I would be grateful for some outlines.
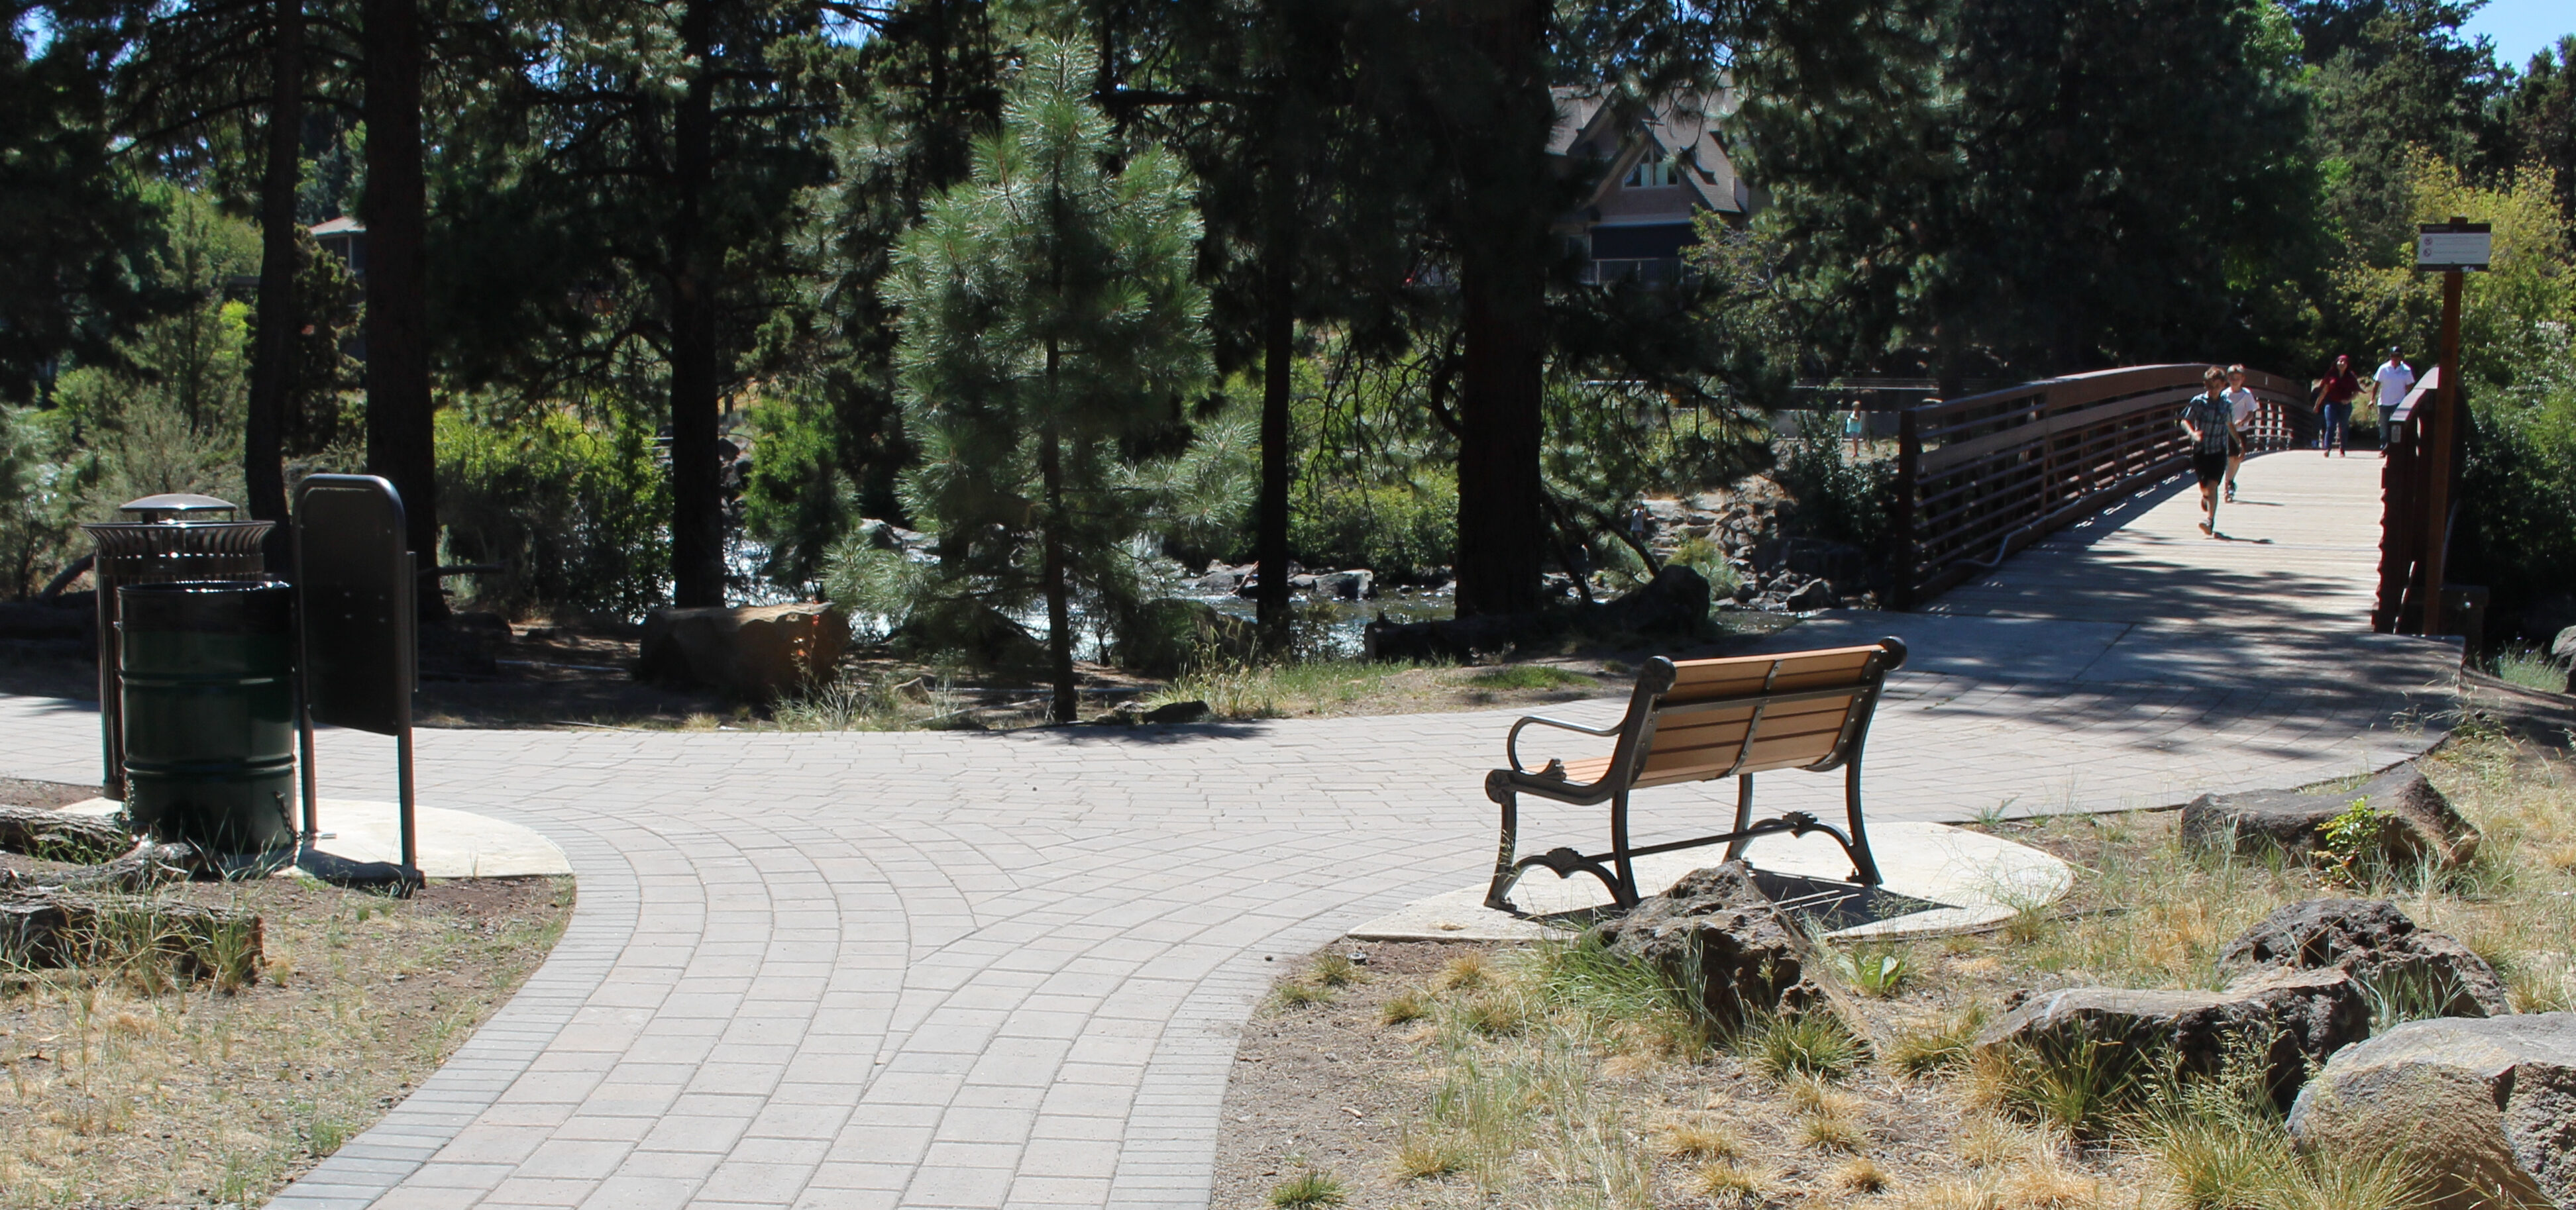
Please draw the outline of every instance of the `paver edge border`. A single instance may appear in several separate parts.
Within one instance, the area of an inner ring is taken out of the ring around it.
[[[574,870],[576,897],[572,919],[546,959],[509,1000],[424,1081],[375,1124],[281,1190],[266,1205],[274,1210],[355,1210],[371,1205],[413,1174],[500,1097],[586,1004],[631,940],[639,918],[640,880],[623,853],[582,826],[551,818],[543,826],[515,811],[477,807],[476,811],[534,828],[564,851]]]

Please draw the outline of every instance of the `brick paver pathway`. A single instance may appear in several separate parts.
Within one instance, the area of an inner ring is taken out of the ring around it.
[[[422,797],[531,824],[562,844],[580,876],[580,904],[566,938],[522,992],[424,1087],[273,1204],[402,1207],[1194,1207],[1203,1205],[1234,1035],[1282,963],[1403,902],[1476,881],[1492,840],[1479,780],[1498,752],[1505,714],[1459,714],[1148,729],[829,735],[431,731],[419,736]],[[2183,658],[2206,644],[2146,622],[1864,618],[1841,626],[1911,627],[1922,670],[1900,675],[1872,738],[1870,794],[1886,818],[1960,819],[1985,809],[2095,810],[2169,804],[2198,791],[2298,784],[2402,759],[2431,737],[2392,718],[2441,673],[2441,648],[2372,640],[2348,617],[2308,648],[2255,642],[2226,662]],[[68,703],[0,697],[0,774],[78,781],[95,779],[95,715]],[[327,793],[389,798],[389,741],[331,732],[321,746]],[[1840,779],[1771,776],[1765,801],[1833,807]],[[1561,713],[1614,714],[1615,704],[1585,702]]]

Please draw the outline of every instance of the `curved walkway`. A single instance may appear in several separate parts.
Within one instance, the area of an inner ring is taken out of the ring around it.
[[[536,826],[566,849],[580,878],[580,902],[566,939],[513,1001],[422,1089],[273,1203],[279,1207],[1203,1206],[1235,1034],[1283,962],[1398,904],[1475,881],[1492,841],[1480,788],[1508,715],[1456,714],[1128,730],[826,735],[428,731],[418,739],[422,799]],[[1818,630],[1909,632],[1920,660],[1895,680],[1872,737],[1870,790],[1875,816],[1910,819],[2169,805],[2199,792],[2301,784],[2402,760],[2435,737],[2407,720],[2444,697],[2442,646],[2366,635],[2351,621],[2310,643],[2200,659],[2207,638],[2144,622],[1868,615],[1809,623]],[[0,774],[74,781],[95,779],[95,714],[72,703],[0,697]],[[390,741],[337,731],[321,738],[326,789],[336,796],[390,797]],[[1839,778],[1769,779],[1766,802],[1836,807]],[[2148,497],[2136,508],[2146,524],[2172,503]],[[1560,713],[1616,713],[1603,701]]]

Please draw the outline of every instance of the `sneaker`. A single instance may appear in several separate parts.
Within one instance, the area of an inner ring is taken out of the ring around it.
[[[2236,502],[2236,490],[2233,485],[2229,485],[2226,489],[2224,498],[2225,502],[2230,503]]]

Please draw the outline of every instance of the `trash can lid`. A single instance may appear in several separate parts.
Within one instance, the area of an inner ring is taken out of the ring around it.
[[[238,512],[237,506],[230,502],[206,495],[187,493],[163,493],[136,499],[121,505],[119,511],[127,513],[150,514],[149,520],[178,520],[193,514],[216,512]]]

